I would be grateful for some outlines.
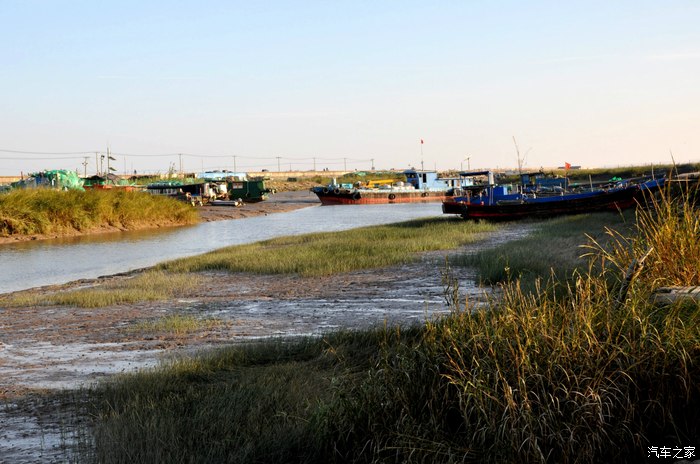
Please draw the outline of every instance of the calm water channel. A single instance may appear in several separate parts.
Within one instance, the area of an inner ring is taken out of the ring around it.
[[[124,272],[153,265],[166,260],[199,254],[229,245],[243,244],[275,237],[316,232],[338,231],[370,225],[383,224],[431,216],[439,216],[441,211],[439,202],[420,204],[367,205],[360,206],[314,206],[285,213],[280,213],[243,219],[209,222],[192,226],[153,231],[128,232],[104,235],[11,244],[0,246],[0,262],[4,271],[0,275],[0,293]]]

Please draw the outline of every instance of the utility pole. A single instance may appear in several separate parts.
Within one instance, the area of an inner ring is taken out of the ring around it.
[[[237,171],[236,157],[234,154],[233,159],[233,170],[235,174]]]
[[[84,167],[84,177],[87,177],[87,171],[86,171],[88,163],[88,157],[86,156],[85,155],[83,163],[81,163]]]
[[[111,167],[111,165],[110,161],[116,161],[116,157],[115,159],[111,154],[111,148],[112,147],[108,146],[107,155],[107,169],[106,174],[108,175],[112,173],[112,171],[116,171],[116,169]],[[103,157],[104,159],[104,155],[102,155]]]
[[[277,158],[278,170],[278,172],[281,172],[280,163],[281,157],[279,156],[275,158]]]
[[[374,158],[372,158],[371,161],[371,170],[374,171],[375,169],[374,162]]]
[[[99,165],[98,158],[98,154],[96,151],[95,155],[96,159],[96,175],[99,175]]]
[[[182,178],[184,177],[183,174],[182,155],[183,154],[178,154],[179,158],[179,170],[180,176],[178,177]]]
[[[316,171],[316,159],[314,156],[313,161],[313,171]]]
[[[343,158],[344,162],[344,171],[347,171],[347,162],[346,164],[347,158]]]

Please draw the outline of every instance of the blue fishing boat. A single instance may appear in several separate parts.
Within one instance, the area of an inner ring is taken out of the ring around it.
[[[452,197],[443,201],[442,208],[444,214],[457,214],[467,219],[511,220],[516,219],[549,217],[559,215],[586,213],[598,211],[617,211],[633,207],[644,201],[646,196],[662,187],[665,183],[665,178],[651,179],[622,180],[603,186],[571,189],[566,178],[547,179],[538,182],[536,178],[530,183],[523,182],[516,186],[495,184],[495,174],[489,171],[461,172],[459,177],[473,179],[472,185],[465,181]]]

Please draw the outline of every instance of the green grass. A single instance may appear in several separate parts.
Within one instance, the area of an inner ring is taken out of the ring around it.
[[[191,316],[177,315],[172,315],[152,320],[135,323],[126,330],[129,332],[158,333],[165,333],[179,336],[203,330],[208,330],[224,324],[224,321],[218,319],[208,318],[203,319]]]
[[[23,234],[42,234],[63,233],[73,231],[87,231],[105,226],[111,226],[123,228],[196,223],[199,219],[196,210],[182,202],[141,192],[129,192],[117,189],[80,191],[75,190],[63,191],[44,189],[16,190],[0,195],[0,236],[9,236]]]
[[[587,267],[587,260],[583,257],[589,250],[582,247],[592,239],[602,244],[607,243],[610,229],[623,230],[630,228],[635,219],[629,214],[596,213],[591,214],[561,217],[535,223],[533,231],[525,237],[503,244],[495,248],[482,250],[472,254],[464,254],[450,259],[450,264],[457,266],[468,266],[476,269],[478,280],[482,283],[492,285],[519,278],[525,287],[533,288],[535,280],[542,277],[547,278],[553,271],[561,281],[574,270]]]
[[[243,463],[266,462],[322,462],[325,444],[321,432],[324,426],[318,413],[331,398],[334,384],[338,377],[357,375],[370,366],[381,332],[339,333],[324,339],[277,340],[222,349],[196,358],[181,359],[154,371],[134,376],[126,376],[104,383],[92,392],[93,413],[99,419],[93,431],[96,448],[95,455],[83,458],[105,463],[132,462],[206,463],[213,462]]]
[[[165,273],[161,271],[147,271],[131,278],[108,281],[96,287],[85,288],[48,294],[31,290],[16,293],[6,297],[0,298],[0,305],[9,306],[67,305],[88,308],[93,308],[129,304],[145,301],[165,300],[184,295],[189,291],[195,288],[202,280],[200,276],[177,273]]]
[[[416,253],[454,248],[473,242],[479,238],[479,234],[495,230],[495,225],[462,221],[449,218],[418,220],[389,225],[368,227],[341,232],[312,234],[280,238],[221,249],[199,256],[180,259],[163,264],[160,268],[175,272],[194,272],[208,270],[220,270],[266,274],[286,273],[307,276],[327,275],[355,270],[395,265],[408,262],[416,258]]]

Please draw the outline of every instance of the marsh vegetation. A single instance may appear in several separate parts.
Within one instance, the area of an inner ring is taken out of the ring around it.
[[[693,302],[658,308],[649,297],[660,285],[700,285],[700,216],[687,203],[661,200],[652,211],[640,211],[630,224],[601,230],[600,218],[573,218],[562,220],[580,231],[579,242],[590,257],[574,268],[538,271],[533,290],[524,289],[515,271],[500,279],[501,296],[478,308],[453,298],[451,315],[409,328],[384,327],[366,331],[333,333],[323,337],[288,340],[271,340],[231,347],[164,365],[155,371],[112,379],[89,392],[89,398],[97,421],[85,432],[95,446],[82,457],[100,462],[592,462],[642,461],[649,446],[666,444],[696,446],[699,430],[696,415],[700,401],[700,308]],[[644,270],[621,292],[631,262],[646,255]],[[538,249],[554,242],[544,233]],[[285,248],[285,241],[267,247]],[[591,226],[591,239],[583,235]]]
[[[530,236],[464,257],[452,250],[449,265],[476,266],[480,281],[498,286],[497,296],[478,306],[461,297],[447,267],[443,270],[451,314],[410,327],[378,327],[371,330],[334,332],[320,337],[266,339],[173,359],[154,370],[114,377],[79,393],[72,402],[85,408],[77,435],[77,462],[446,462],[637,462],[646,458],[648,446],[696,446],[700,432],[696,417],[700,404],[700,306],[690,301],[661,307],[652,302],[654,289],[670,285],[700,285],[700,215],[687,201],[662,198],[650,209],[623,216],[607,214],[567,217],[536,223]],[[157,269],[72,292],[56,292],[37,301],[29,292],[14,295],[16,305],[62,304],[87,308],[182,297],[202,283],[200,272],[216,271],[314,276],[396,265],[418,259],[421,251],[450,250],[471,243],[499,226],[454,220],[432,219],[342,232],[276,239],[166,263]],[[169,333],[178,335],[214,328],[222,322],[214,318],[177,314],[136,323],[125,329],[148,334]],[[630,278],[630,264],[643,260],[645,264]]]
[[[84,232],[109,227],[123,229],[189,224],[196,223],[199,219],[197,211],[182,202],[169,198],[127,191],[121,189],[80,191],[76,190],[62,191],[47,189],[31,189],[29,190],[16,190],[0,195],[0,236],[8,236],[42,234],[63,234],[73,232]]]
[[[456,248],[476,241],[485,233],[497,229],[493,224],[468,222],[446,218],[435,218],[378,226],[365,227],[341,232],[308,234],[290,237],[284,237],[243,245],[228,247],[194,257],[185,258],[165,263],[159,267],[170,272],[195,272],[209,270],[223,270],[231,272],[246,272],[262,274],[297,274],[303,276],[317,276],[402,264],[418,258],[416,253]]]

